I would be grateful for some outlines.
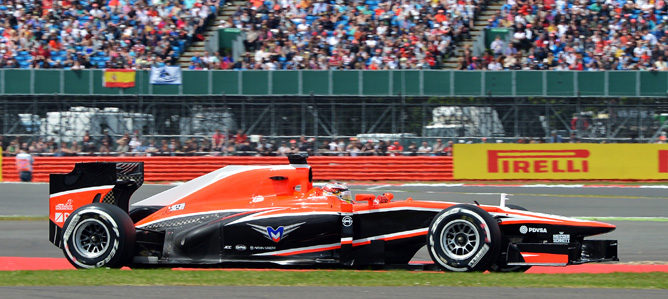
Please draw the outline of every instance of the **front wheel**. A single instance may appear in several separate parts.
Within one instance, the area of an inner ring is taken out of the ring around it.
[[[79,208],[69,216],[63,226],[63,252],[70,263],[78,268],[94,268],[105,267],[120,268],[128,262],[132,255],[135,239],[135,230],[134,225],[128,214],[117,206],[101,203],[94,203]]]
[[[455,205],[441,212],[435,217],[430,225],[427,237],[427,249],[433,261],[447,270],[460,272],[467,271],[486,271],[498,257],[502,239],[500,229],[495,219],[488,213],[479,207],[470,205]]]

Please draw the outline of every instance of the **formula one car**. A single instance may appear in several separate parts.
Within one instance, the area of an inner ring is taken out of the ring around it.
[[[328,184],[321,188],[313,186],[311,169],[304,156],[294,155],[289,157],[289,165],[261,166],[227,166],[136,203],[128,211],[130,195],[143,184],[143,162],[118,163],[112,162],[78,163],[71,173],[50,175],[49,226],[49,240],[63,250],[65,256],[76,268],[177,265],[259,265],[326,267],[383,267],[395,265],[407,265],[419,249],[426,246],[435,266],[449,271],[523,271],[534,265],[562,266],[572,264],[617,260],[617,240],[584,240],[589,236],[610,232],[616,227],[609,224],[526,211],[520,207],[505,205],[504,199],[499,206],[467,204],[440,201],[394,200],[392,194],[357,194],[354,198],[344,184]]]

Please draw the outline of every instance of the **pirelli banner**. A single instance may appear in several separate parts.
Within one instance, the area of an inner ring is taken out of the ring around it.
[[[640,180],[655,180],[668,179],[668,144],[506,144],[456,144],[453,151],[454,179],[556,179],[560,180],[585,179],[617,179]]]

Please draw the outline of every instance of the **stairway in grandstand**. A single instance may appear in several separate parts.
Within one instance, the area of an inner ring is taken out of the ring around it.
[[[488,19],[500,11],[506,0],[491,0],[486,7],[474,21],[474,26],[471,30],[471,38],[460,42],[454,52],[455,53],[445,60],[444,65],[444,69],[456,69],[458,66],[458,60],[464,53],[464,49],[467,47],[473,49],[473,44],[475,40],[483,34],[485,28],[488,24]]]
[[[247,1],[228,0],[217,13],[214,23],[209,24],[207,29],[204,35],[206,40],[212,37],[217,29],[221,21],[229,18],[234,15],[238,8],[247,4]],[[203,53],[205,50],[205,41],[196,41],[190,45],[187,49],[180,57],[178,61],[180,66],[183,68],[187,68],[190,64],[191,58],[198,53]]]

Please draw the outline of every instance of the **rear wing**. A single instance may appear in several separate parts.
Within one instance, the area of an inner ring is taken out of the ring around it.
[[[106,203],[118,206],[127,212],[131,195],[144,183],[144,167],[143,162],[93,162],[89,163],[77,163],[72,171],[66,174],[50,174],[49,185],[49,240],[60,248],[61,244],[60,236],[62,227],[66,219],[73,211],[82,206],[93,203]]]

